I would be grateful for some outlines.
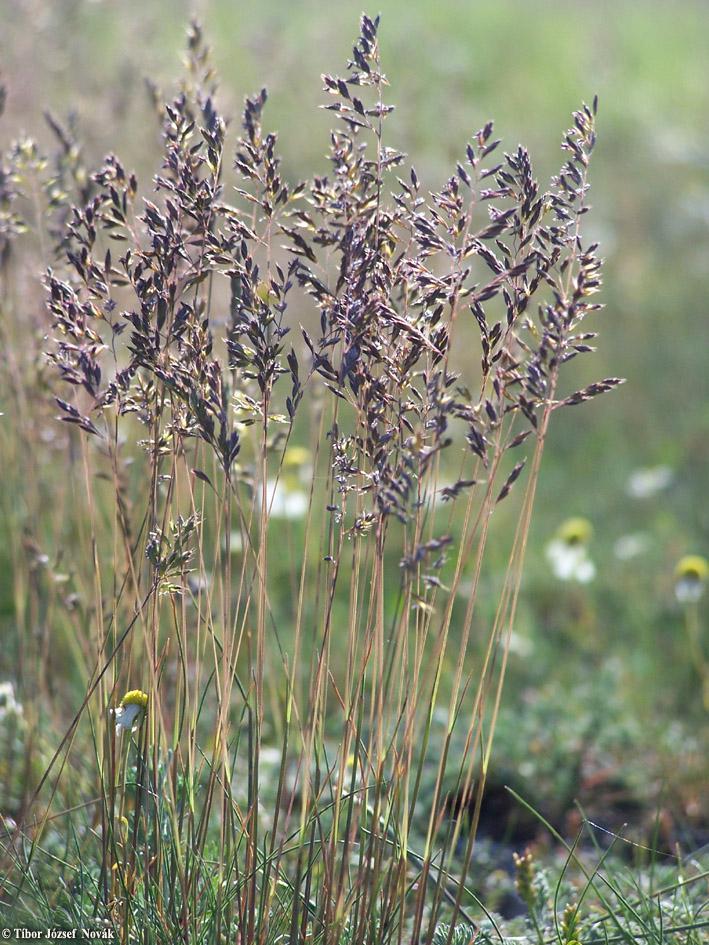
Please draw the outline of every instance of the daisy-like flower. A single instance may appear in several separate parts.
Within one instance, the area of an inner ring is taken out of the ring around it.
[[[645,553],[648,549],[650,545],[650,541],[649,536],[641,532],[624,535],[618,538],[614,545],[614,553],[617,558],[622,561],[628,561],[637,557]]]
[[[697,601],[703,596],[709,575],[709,564],[704,556],[696,555],[688,555],[681,558],[675,569],[675,593],[679,603],[693,603]]]
[[[212,582],[211,575],[207,573],[189,574],[187,581],[189,590],[195,597],[204,592],[207,592]]]
[[[269,479],[266,484],[270,517],[295,520],[305,517],[308,507],[308,493],[304,487],[310,482],[312,474],[311,452],[305,447],[295,445],[286,449],[282,461],[281,471],[277,479]]]
[[[673,470],[669,466],[662,465],[654,467],[637,469],[629,477],[626,488],[627,494],[631,497],[637,499],[646,499],[651,498],[668,488],[672,483],[674,476]]]
[[[308,496],[298,483],[293,483],[290,479],[282,477],[278,480],[270,479],[267,483],[268,507],[271,517],[283,519],[299,519],[305,516],[308,506]]]
[[[124,695],[117,709],[113,710],[116,728],[116,734],[119,735],[125,730],[133,732],[139,727],[144,717],[148,701],[148,694],[140,690],[130,690]]]
[[[289,472],[296,471],[302,481],[310,478],[311,466],[311,452],[305,447],[297,445],[292,445],[287,448],[284,454],[282,464],[284,471]]]
[[[595,564],[588,555],[588,547],[593,531],[591,523],[586,518],[576,517],[564,521],[546,548],[546,556],[554,574],[560,580],[577,582],[585,585],[594,579],[596,572]]]

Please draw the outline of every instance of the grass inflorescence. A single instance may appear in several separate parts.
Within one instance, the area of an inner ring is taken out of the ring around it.
[[[557,410],[582,404],[621,383],[615,376],[560,395],[568,362],[591,351],[601,265],[596,244],[585,239],[589,163],[595,143],[596,103],[580,107],[562,141],[564,165],[545,189],[539,186],[526,148],[503,152],[490,121],[469,139],[444,185],[430,191],[386,136],[389,86],[380,61],[378,21],[365,17],[344,74],[322,76],[332,121],[328,173],[294,183],[283,168],[276,134],[267,130],[266,90],[246,99],[239,131],[219,111],[216,76],[199,25],[190,26],[185,76],[174,99],[156,105],[164,150],[151,193],[114,153],[90,173],[73,129],[49,117],[58,148],[49,160],[28,140],[3,154],[0,195],[4,312],[14,311],[14,252],[24,229],[35,231],[46,270],[49,323],[38,326],[35,345],[4,366],[3,393],[19,417],[12,463],[30,469],[26,371],[40,377],[32,389],[41,415],[60,410],[59,446],[71,459],[53,527],[65,542],[60,560],[49,560],[16,530],[18,624],[31,628],[38,609],[51,619],[53,635],[18,634],[18,657],[26,708],[13,733],[12,818],[4,824],[2,899],[17,917],[110,929],[124,942],[434,942],[495,941],[503,936],[469,882],[516,615],[531,518],[549,424]],[[630,941],[630,933],[654,940],[656,925],[615,886],[629,921],[581,920],[581,906],[555,893],[529,853],[517,859],[517,888],[538,941]],[[477,609],[499,504],[514,503],[516,522],[493,611]],[[57,679],[54,666],[69,662],[83,695],[77,703]],[[682,928],[696,929],[698,919],[687,902],[672,907]],[[2,326],[9,345],[15,328],[8,316]]]

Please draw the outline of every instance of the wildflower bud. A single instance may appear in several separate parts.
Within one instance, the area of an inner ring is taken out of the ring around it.
[[[560,540],[571,546],[586,544],[589,542],[593,534],[593,527],[587,518],[579,517],[573,517],[565,521],[560,527],[557,534]]]
[[[562,915],[560,925],[560,930],[562,937],[562,941],[568,945],[573,945],[574,941],[578,944],[578,937],[581,931],[578,915],[578,905],[575,903],[568,903],[565,908]]]
[[[515,887],[521,899],[528,905],[534,901],[534,861],[532,852],[528,850],[522,855],[513,852],[513,857],[515,869]]]

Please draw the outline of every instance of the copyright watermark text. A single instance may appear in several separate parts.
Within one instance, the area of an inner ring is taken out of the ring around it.
[[[27,941],[60,940],[85,941],[89,940],[100,941],[110,941],[115,939],[115,935],[112,929],[78,928],[64,929],[51,927],[39,930],[23,927],[7,928],[0,929],[0,938],[5,941]]]

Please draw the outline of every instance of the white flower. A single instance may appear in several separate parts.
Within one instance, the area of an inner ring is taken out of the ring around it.
[[[709,575],[709,564],[705,558],[699,555],[687,555],[678,562],[675,571],[675,595],[680,603],[695,603],[703,596]]]
[[[533,646],[531,640],[512,631],[508,640],[509,652],[521,658],[525,659],[531,655],[533,650]]]
[[[299,519],[304,517],[308,508],[308,494],[290,480],[281,479],[277,480],[270,479],[267,483],[268,509],[271,516],[275,518],[288,519]]]
[[[117,736],[121,735],[123,731],[135,731],[139,726],[145,714],[149,696],[141,690],[133,690],[126,693],[118,707],[113,712]]]
[[[199,596],[202,592],[206,593],[209,589],[212,582],[211,575],[207,573],[190,573],[187,580],[189,590],[194,597]]]
[[[235,529],[230,532],[229,543],[230,554],[237,555],[241,553],[243,549],[243,542],[241,530]]]
[[[438,724],[442,726],[447,725],[449,721],[450,714],[448,709],[442,706],[436,706],[434,709],[432,719]]]
[[[312,480],[313,470],[310,451],[300,446],[290,446],[284,454],[278,478],[268,479],[266,485],[268,513],[271,517],[281,519],[300,519],[306,515],[309,503],[308,488]],[[257,485],[257,500],[261,500],[261,486]]]
[[[114,715],[116,728],[116,734],[120,735],[123,730],[128,730],[133,731],[137,729],[139,721],[143,711],[139,705],[129,705],[127,706],[120,706],[114,711]]]
[[[677,600],[681,603],[694,603],[701,599],[704,593],[704,588],[703,583],[692,579],[678,579],[675,585],[675,593]]]
[[[12,682],[7,681],[0,684],[0,721],[7,716],[19,716],[23,714],[23,706],[16,700],[14,686]]]
[[[282,761],[282,749],[274,746],[265,746],[261,745],[259,752],[259,760],[261,767],[267,769],[268,772],[272,772],[280,768]]]
[[[630,476],[627,483],[626,491],[629,496],[636,499],[644,499],[651,498],[669,487],[673,481],[674,475],[673,471],[669,466],[661,465],[654,467],[637,469]]]
[[[595,565],[588,555],[587,545],[592,535],[593,529],[591,523],[586,519],[578,517],[566,520],[558,529],[556,535],[547,545],[546,556],[554,574],[559,580],[576,582],[586,584],[594,579],[596,572]]]
[[[621,537],[614,543],[614,553],[617,558],[622,561],[627,561],[639,556],[647,551],[650,543],[647,535],[643,533],[633,533]]]
[[[553,573],[561,581],[574,581],[584,584],[591,582],[596,574],[595,564],[588,556],[587,550],[582,546],[572,546],[560,539],[554,539],[547,545],[546,556],[552,568]]]

